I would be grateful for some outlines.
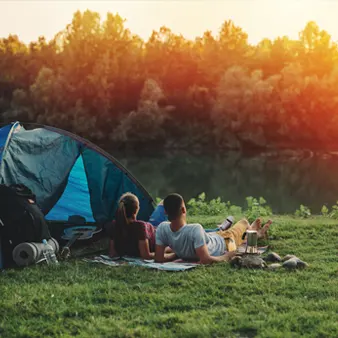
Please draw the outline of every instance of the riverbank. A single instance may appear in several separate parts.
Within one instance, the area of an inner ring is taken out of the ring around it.
[[[129,266],[111,267],[86,263],[79,260],[62,263],[59,269],[50,269],[46,266],[40,265],[20,270],[8,270],[1,274],[0,293],[0,336],[7,337],[74,336],[89,337],[212,337],[289,337],[293,336],[322,337],[338,337],[337,306],[338,291],[336,244],[338,231],[335,219],[318,216],[303,219],[290,216],[272,215],[271,238],[269,242],[272,250],[282,255],[292,253],[309,263],[310,267],[304,270],[292,271],[281,270],[273,271],[235,270],[226,263],[210,266],[202,266],[188,272],[170,273]],[[223,215],[190,217],[191,222],[201,222],[205,227],[212,228],[223,219]]]
[[[220,197],[225,202],[229,201],[233,204],[246,208],[246,196],[264,197],[272,208],[273,212],[279,214],[292,214],[303,204],[309,207],[313,213],[320,213],[322,206],[325,205],[329,208],[336,204],[338,193],[338,182],[336,178],[336,169],[338,165],[338,157],[326,154],[304,157],[275,155],[271,154],[252,154],[244,155],[240,152],[206,153],[197,155],[186,152],[177,153],[173,152],[154,154],[120,154],[112,152],[115,157],[142,183],[152,196],[164,198],[168,193],[178,192],[187,200],[195,198],[204,191],[208,200]]]

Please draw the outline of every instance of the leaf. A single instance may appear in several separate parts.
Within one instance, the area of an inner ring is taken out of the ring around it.
[[[203,191],[199,196],[198,194],[198,199],[202,201],[205,201],[206,195]]]

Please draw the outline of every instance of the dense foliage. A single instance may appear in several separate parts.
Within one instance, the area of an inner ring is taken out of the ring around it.
[[[247,206],[243,209],[239,206],[233,204],[229,201],[225,202],[219,197],[215,199],[208,200],[206,195],[203,191],[197,198],[191,198],[186,204],[189,217],[190,216],[210,216],[223,215],[223,217],[233,215],[238,218],[243,216],[251,222],[258,218],[269,218],[273,215],[271,207],[268,205],[266,200],[262,197],[257,198],[250,196],[246,198]],[[338,219],[338,200],[331,208],[331,212],[328,206],[323,205],[319,214],[327,218]],[[310,208],[301,204],[294,214],[297,218],[310,218],[312,215]],[[161,198],[157,198],[157,202],[161,202]]]
[[[281,36],[273,41],[265,39],[256,45],[248,44],[248,35],[231,21],[225,21],[216,37],[208,32],[193,41],[173,33],[170,29],[162,27],[158,33],[154,31],[148,41],[144,41],[124,27],[124,20],[118,15],[110,14],[102,21],[98,13],[88,11],[75,13],[72,22],[49,42],[42,37],[26,46],[15,35],[0,39],[0,112],[3,123],[15,120],[38,122],[65,128],[97,142],[110,142],[119,147],[154,146],[171,148],[176,147],[204,146],[237,148],[244,147],[289,146],[321,146],[338,142],[338,49],[328,33],[322,30],[313,22],[309,22],[296,40]]]

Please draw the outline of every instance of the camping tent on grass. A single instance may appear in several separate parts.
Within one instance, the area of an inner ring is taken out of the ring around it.
[[[50,230],[53,234],[53,226],[65,229],[69,216],[76,215],[84,216],[87,223],[101,224],[114,218],[118,199],[125,192],[131,192],[138,196],[140,203],[140,210],[138,218],[142,220],[147,220],[154,209],[152,198],[137,180],[113,157],[87,140],[66,131],[44,125],[28,124],[21,124],[17,122],[0,128],[0,183],[7,185],[21,183],[30,188],[36,195],[38,203],[46,218],[50,223]]]

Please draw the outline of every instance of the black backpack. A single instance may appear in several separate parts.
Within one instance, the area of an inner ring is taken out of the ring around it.
[[[11,186],[0,185],[0,234],[2,261],[4,268],[13,266],[12,253],[16,245],[25,242],[40,242],[44,239],[51,239],[47,223],[42,212],[36,203],[36,198],[34,194],[29,188],[22,184],[9,185]]]

